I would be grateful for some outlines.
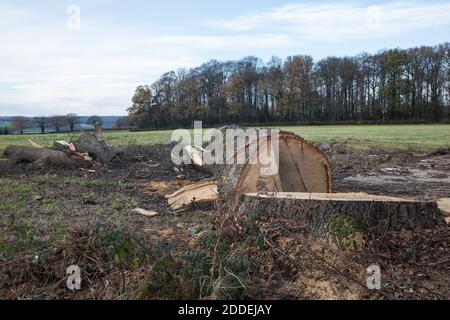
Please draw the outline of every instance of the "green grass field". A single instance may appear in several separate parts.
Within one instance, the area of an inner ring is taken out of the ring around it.
[[[291,131],[299,135],[312,142],[325,142],[338,141],[345,142],[351,146],[356,148],[365,149],[376,147],[387,149],[406,149],[410,148],[420,150],[430,150],[445,147],[450,147],[450,125],[351,125],[347,126],[309,126],[279,127],[280,129]],[[134,132],[121,131],[111,132],[106,132],[105,137],[109,144],[116,145],[141,144],[145,145],[163,143],[161,144],[170,143],[171,131]],[[12,135],[0,136],[0,153],[2,154],[7,145],[29,145],[27,140],[31,139],[37,143],[47,146],[51,146],[54,140],[64,140],[68,141],[75,140],[79,133],[63,133],[59,134],[54,134]]]

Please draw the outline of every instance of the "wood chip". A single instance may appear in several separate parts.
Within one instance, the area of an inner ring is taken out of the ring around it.
[[[161,213],[151,210],[147,210],[140,208],[136,208],[131,211],[148,217],[153,217],[161,215],[159,214]]]
[[[180,211],[188,209],[192,204],[202,204],[214,202],[218,199],[218,193],[217,186],[216,182],[212,181],[203,181],[198,183],[186,186],[174,193],[165,197],[168,199],[168,203],[172,210],[176,211]]]
[[[439,208],[443,213],[445,215],[449,217],[450,217],[450,198],[443,198],[438,200],[437,199],[437,204]]]

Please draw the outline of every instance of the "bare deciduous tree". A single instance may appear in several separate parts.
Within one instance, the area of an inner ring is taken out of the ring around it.
[[[43,135],[45,132],[45,131],[49,124],[49,118],[44,116],[38,116],[40,117],[36,117],[33,119],[35,124],[37,125]]]
[[[56,132],[60,132],[62,127],[67,123],[67,120],[65,116],[61,115],[56,115],[49,117],[49,122]]]
[[[80,119],[77,114],[71,113],[65,116],[67,124],[68,124],[71,132],[73,132],[76,126],[80,124]]]
[[[131,120],[141,127],[171,127],[191,125],[194,119],[201,119],[209,125],[236,122],[252,123],[257,122],[325,122],[348,121],[356,122],[367,121],[441,121],[447,116],[450,99],[450,43],[433,47],[422,47],[405,50],[398,49],[382,51],[374,55],[365,53],[352,57],[329,57],[316,62],[309,56],[288,57],[284,62],[274,56],[266,65],[255,57],[247,57],[238,61],[221,62],[213,60],[193,69],[166,73],[151,86],[138,86],[132,99],[132,106],[128,109]]]
[[[103,125],[103,121],[102,117],[95,115],[91,116],[90,116],[87,121],[86,124],[93,125],[93,126],[97,123],[101,123],[99,124]]]
[[[29,118],[21,116],[17,116],[13,118],[12,117],[11,126],[12,130],[20,132],[20,134],[22,134],[24,133],[24,129],[26,129],[30,124]]]

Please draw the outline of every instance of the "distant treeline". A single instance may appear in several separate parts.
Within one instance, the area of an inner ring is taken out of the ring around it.
[[[131,121],[140,128],[158,128],[190,126],[194,120],[202,120],[208,125],[227,123],[300,123],[323,122],[331,123],[344,121],[359,122],[438,122],[448,119],[450,92],[450,43],[432,47],[421,47],[404,50],[400,49],[385,50],[373,55],[364,53],[354,57],[331,57],[315,62],[312,57],[305,55],[289,57],[285,60],[275,57],[265,64],[255,57],[247,57],[237,61],[220,62],[213,60],[193,69],[166,73],[151,86],[140,86],[136,89],[129,112]]]
[[[11,134],[36,133],[65,132],[71,131],[70,132],[87,129],[94,128],[95,123],[99,123],[103,125],[104,128],[109,129],[115,128],[119,129],[124,128],[129,128],[130,124],[127,116],[123,117],[113,116],[102,117],[94,115],[89,117],[83,116],[79,116],[75,114],[68,114],[66,115],[43,116],[35,117],[25,117],[21,116],[9,117],[0,117],[3,123],[9,123],[8,127],[3,124],[0,128],[0,134]]]

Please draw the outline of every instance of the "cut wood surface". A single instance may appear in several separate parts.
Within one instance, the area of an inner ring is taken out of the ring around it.
[[[397,197],[374,195],[370,195],[366,193],[361,192],[355,193],[307,193],[285,192],[280,192],[278,193],[250,193],[244,194],[250,196],[256,196],[262,198],[286,198],[304,200],[312,200],[335,201],[340,201],[345,202],[350,201],[359,202],[357,201],[366,202],[402,202],[411,203],[424,202],[412,199],[406,199]]]
[[[444,223],[444,217],[436,202],[428,201],[421,201],[391,197],[369,195],[362,193],[337,193],[333,194],[301,193],[275,193],[265,194],[249,193],[241,196],[238,212],[247,214],[256,210],[261,210],[268,214],[280,215],[302,219],[310,226],[315,233],[322,234],[326,232],[331,218],[340,214],[353,217],[363,229],[367,230],[381,228],[403,229],[428,228]]]
[[[186,186],[172,194],[166,196],[168,203],[170,207],[173,211],[181,211],[189,208],[194,204],[204,204],[213,202],[217,200],[218,198],[217,184],[213,181],[204,181],[202,182]]]
[[[95,136],[99,142],[103,141],[103,133],[102,124],[98,122],[96,122],[95,125]]]
[[[260,159],[260,150],[256,136],[251,139],[246,136],[245,129],[238,126],[228,126],[219,129],[225,139],[224,164],[202,165],[215,175],[218,185],[218,190],[221,197],[227,200],[232,207],[236,205],[240,195],[244,193],[255,192],[318,192],[325,193],[332,192],[332,181],[331,166],[326,156],[313,145],[293,133],[281,131],[278,136],[279,148],[279,166],[275,173],[270,172],[266,166],[259,161],[250,161],[250,159]],[[270,153],[272,142],[271,132],[269,129],[266,134],[261,136],[267,141],[268,156],[276,163],[274,154]],[[229,138],[226,133],[228,129],[239,130],[236,139]],[[235,140],[247,141],[243,145],[237,146]],[[192,157],[199,157],[197,148]],[[240,158],[245,160],[239,164],[236,160]],[[200,161],[193,159],[194,164]]]
[[[152,210],[148,210],[140,208],[136,208],[131,211],[148,217],[155,217],[160,215],[160,213],[156,211]]]
[[[53,145],[53,149],[55,150],[64,151],[68,151],[70,148],[70,143],[67,142],[63,140],[56,140],[58,141],[54,141]]]
[[[440,198],[442,199],[438,199],[437,202],[438,206],[444,214],[445,215],[450,217],[450,198]]]

